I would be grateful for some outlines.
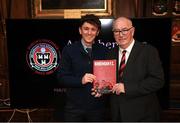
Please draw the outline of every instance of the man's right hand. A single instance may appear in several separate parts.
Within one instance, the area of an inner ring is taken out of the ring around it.
[[[101,97],[103,95],[96,90],[98,89],[92,88],[91,91],[92,91],[91,95],[93,95],[95,97]]]
[[[92,83],[96,78],[96,76],[90,73],[86,73],[83,77],[82,80],[82,84]]]

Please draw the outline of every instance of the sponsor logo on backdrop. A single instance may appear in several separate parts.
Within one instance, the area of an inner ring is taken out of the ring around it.
[[[45,39],[40,39],[35,41],[34,41],[28,46],[26,54],[26,59],[29,67],[37,74],[44,75],[48,75],[54,73],[54,72],[57,68],[59,65],[60,56],[59,49],[55,43],[53,43],[53,41]]]
[[[109,49],[111,49],[118,45],[116,42],[112,41],[104,41],[100,39],[98,39],[97,42],[102,45],[108,48]],[[67,45],[70,45],[76,41],[74,41],[68,40]]]

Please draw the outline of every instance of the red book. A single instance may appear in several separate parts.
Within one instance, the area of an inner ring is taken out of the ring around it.
[[[113,86],[116,82],[116,60],[112,59],[114,60],[94,60],[93,63],[93,73],[96,77],[96,81],[93,82],[93,88],[95,88],[98,92],[102,94],[109,93],[110,93]]]

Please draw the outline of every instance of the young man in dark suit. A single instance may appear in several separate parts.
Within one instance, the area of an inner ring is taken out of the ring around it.
[[[58,77],[61,85],[65,86],[67,89],[67,98],[65,108],[65,121],[104,121],[108,117],[105,115],[106,101],[103,97],[99,98],[95,98],[91,95],[92,83],[95,79],[95,77],[92,73],[92,61],[96,59],[105,59],[108,51],[104,46],[100,44],[95,40],[99,33],[101,29],[101,23],[98,17],[94,15],[90,14],[90,15],[83,16],[80,21],[79,32],[82,37],[79,41],[65,47],[64,48],[62,52],[62,56],[61,61]]]

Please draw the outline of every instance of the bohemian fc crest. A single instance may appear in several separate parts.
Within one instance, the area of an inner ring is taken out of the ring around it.
[[[43,75],[47,75],[53,73],[57,68],[59,64],[59,55],[57,46],[52,42],[53,41],[42,39],[44,40],[38,40],[32,43],[28,48],[27,56],[27,60],[29,67],[35,71],[35,73]]]

